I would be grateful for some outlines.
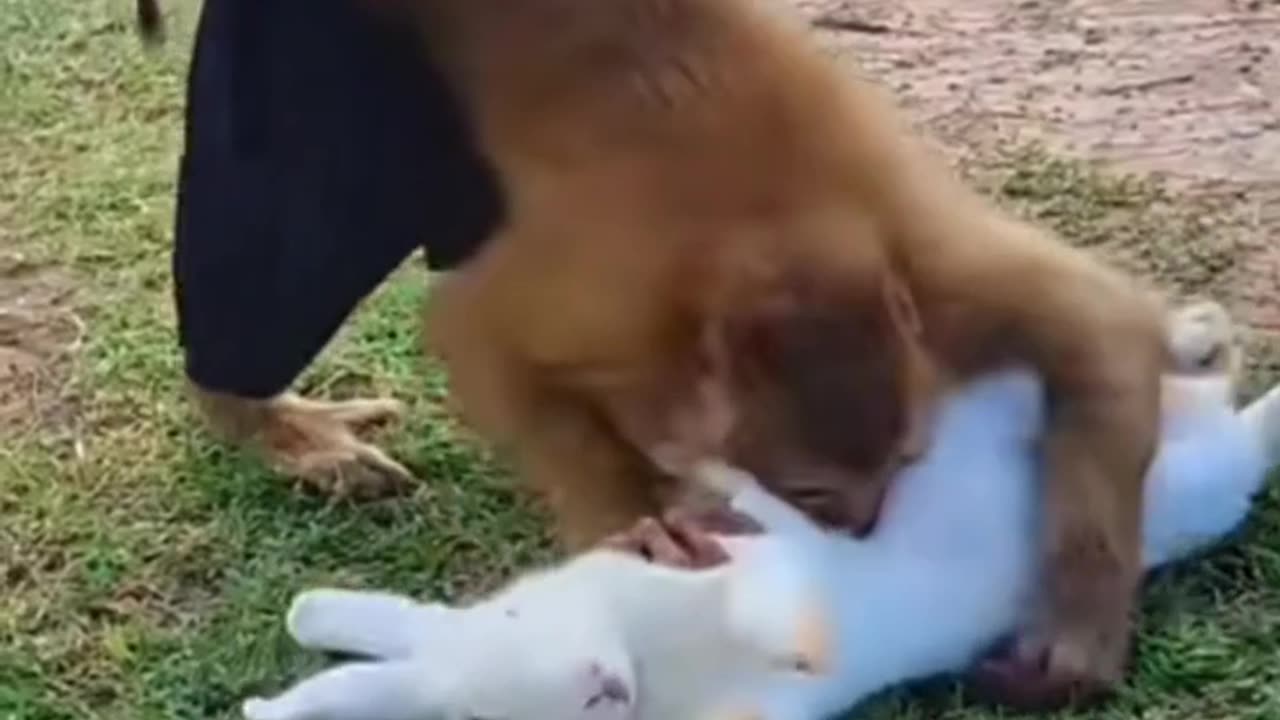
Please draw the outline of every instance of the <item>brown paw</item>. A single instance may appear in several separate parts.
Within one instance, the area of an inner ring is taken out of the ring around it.
[[[370,426],[398,419],[402,413],[402,406],[394,400],[355,400],[340,402],[315,401],[289,395],[273,402],[270,416],[262,432],[262,446],[270,464],[280,472],[295,478],[304,488],[340,499],[372,499],[400,493],[415,482],[412,473],[375,446],[359,439],[355,433]]]
[[[1127,653],[1127,642],[1104,642],[1105,635],[1063,632],[1054,637],[1038,633],[1030,633],[979,665],[972,677],[978,695],[989,701],[1027,712],[1045,712],[1090,705],[1103,700],[1122,681]]]

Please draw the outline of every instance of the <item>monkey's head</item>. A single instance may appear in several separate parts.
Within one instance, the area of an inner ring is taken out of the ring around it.
[[[809,265],[772,279],[761,292],[738,296],[709,319],[703,344],[707,362],[698,403],[701,422],[685,422],[685,428],[710,428],[718,440],[718,450],[727,460],[755,474],[770,489],[824,525],[861,535],[872,530],[888,483],[898,467],[922,451],[935,387],[933,367],[921,341],[919,320],[909,290],[892,272],[880,268],[852,276]]]

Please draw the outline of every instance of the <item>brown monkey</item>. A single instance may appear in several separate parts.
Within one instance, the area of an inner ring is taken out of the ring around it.
[[[817,517],[863,530],[871,526],[888,472],[925,442],[920,431],[936,386],[1005,362],[1030,362],[1046,376],[1051,397],[1043,596],[1011,655],[988,675],[1022,691],[1017,696],[1053,704],[1107,688],[1123,675],[1138,568],[1140,483],[1153,452],[1158,400],[1156,381],[1166,356],[1158,306],[1131,282],[978,198],[921,148],[877,89],[823,56],[801,30],[749,0],[413,0],[432,52],[462,95],[511,200],[508,224],[471,264],[439,285],[428,313],[429,338],[449,366],[455,399],[475,427],[510,451],[525,478],[548,496],[566,542],[577,547],[626,527],[670,498],[676,487],[653,463],[672,428],[693,427],[731,461],[745,466]],[[702,397],[721,397],[714,422],[688,422],[688,405]]]

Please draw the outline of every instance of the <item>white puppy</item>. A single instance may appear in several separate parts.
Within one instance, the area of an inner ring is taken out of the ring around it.
[[[289,632],[305,647],[363,654],[375,660],[338,666],[304,681],[272,699],[248,699],[243,710],[249,720],[817,720],[837,715],[886,686],[967,668],[984,649],[1015,628],[1035,589],[1040,458],[1034,448],[1044,426],[1042,388],[1036,375],[1017,370],[990,374],[943,400],[928,454],[896,477],[874,535],[862,541],[822,531],[743,473],[711,462],[701,465],[700,477],[768,529],[765,534],[720,538],[732,560],[708,571],[659,567],[611,549],[588,552],[554,568],[528,573],[477,605],[456,608],[377,593],[318,590],[299,595],[289,615]],[[1280,461],[1280,388],[1238,412],[1234,410],[1229,322],[1217,306],[1200,304],[1174,315],[1170,336],[1184,372],[1165,377],[1162,439],[1145,488],[1144,561],[1149,569],[1213,545],[1243,522],[1269,468]]]

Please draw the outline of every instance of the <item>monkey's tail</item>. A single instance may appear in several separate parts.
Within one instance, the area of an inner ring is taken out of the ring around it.
[[[1273,470],[1280,465],[1280,384],[1272,387],[1261,396],[1240,410],[1239,417],[1262,451],[1268,467]]]
[[[145,44],[156,47],[164,42],[166,32],[164,16],[159,4],[159,0],[136,0],[136,21],[139,32]]]

